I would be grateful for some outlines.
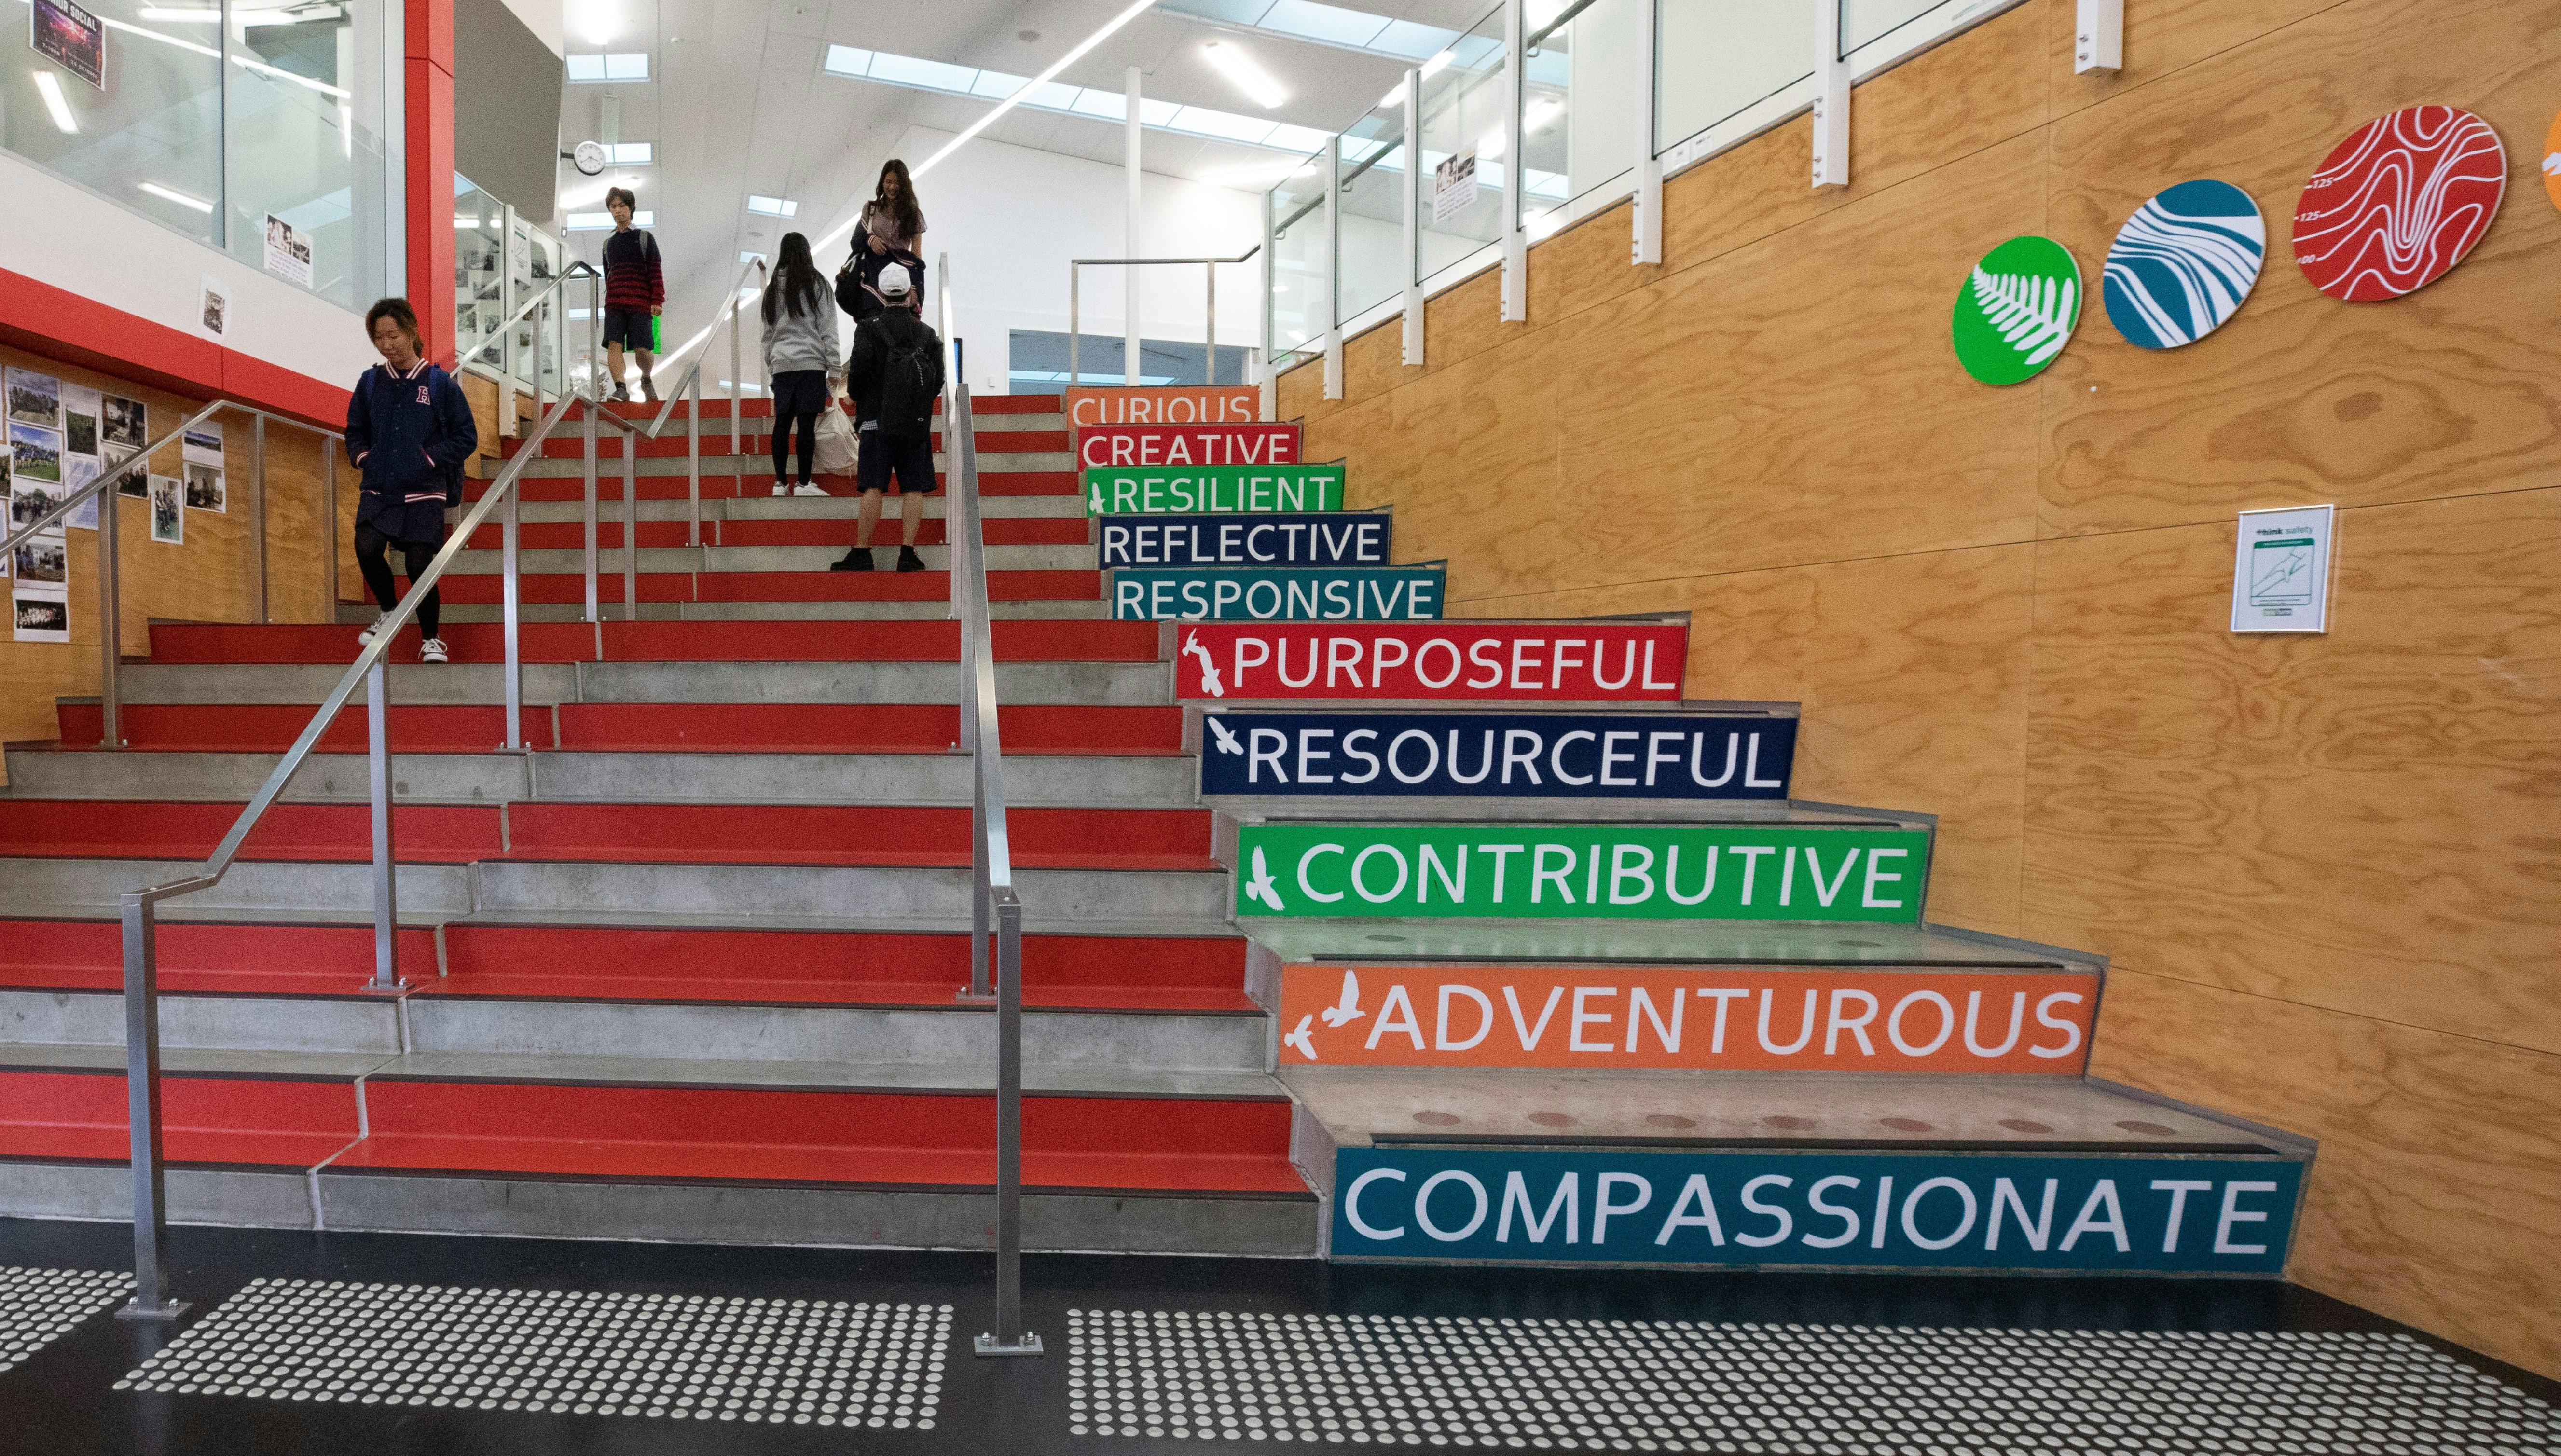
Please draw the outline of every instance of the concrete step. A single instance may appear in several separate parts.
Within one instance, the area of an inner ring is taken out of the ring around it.
[[[738,601],[640,602],[638,620],[753,621],[820,620],[916,621],[948,619],[948,602],[930,600],[857,600],[853,601]],[[1109,605],[1099,600],[990,601],[990,613],[993,620],[1106,620]],[[584,602],[520,603],[520,622],[568,622],[585,620]],[[442,608],[443,622],[485,624],[503,621],[503,607],[497,604],[446,602]],[[341,624],[359,625],[373,621],[380,613],[370,603],[341,603],[336,617]],[[610,598],[603,605],[619,620],[621,603]]]
[[[532,800],[966,805],[971,795],[969,759],[956,754],[910,753],[592,752],[554,751],[394,754],[395,793],[402,801],[500,802]],[[7,754],[9,777],[0,798],[246,801],[280,761],[281,753],[128,750],[116,752],[12,749]],[[1192,761],[1185,757],[1007,755],[1005,769],[1010,802],[1023,806],[1191,807],[1195,802]],[[368,760],[364,754],[314,752],[285,787],[288,802],[369,800]]]
[[[734,497],[705,497],[700,504],[700,519],[707,523],[736,520],[851,519],[860,513],[858,496],[774,497],[760,493]],[[981,502],[982,519],[1083,517],[1086,513],[1081,499],[1072,494],[1064,496],[983,496]],[[519,522],[526,524],[571,524],[584,522],[583,501],[527,501],[519,504]],[[645,522],[685,522],[690,514],[687,500],[680,494],[672,498],[642,497],[638,503],[638,518]],[[947,515],[947,494],[927,497],[925,518],[938,521]],[[623,512],[617,495],[610,510],[599,509],[600,524],[618,525]],[[458,524],[469,511],[469,506],[451,508],[447,513],[448,524]],[[885,499],[883,514],[894,520],[899,515],[899,502]]]
[[[120,893],[190,878],[202,869],[199,861],[70,858],[0,859],[0,912],[28,916],[67,913],[88,916],[117,913]],[[237,861],[219,885],[183,897],[190,912],[230,910],[306,913],[372,906],[372,867],[365,863]],[[397,867],[397,896],[405,922],[462,914],[473,908],[472,872],[468,865],[404,863]]]
[[[829,917],[857,913],[880,924],[938,925],[970,903],[971,876],[967,869],[718,865],[674,865],[574,862],[486,861],[471,867],[472,908],[501,915],[647,911],[666,916]],[[1014,874],[1028,928],[1057,929],[1089,921],[1123,923],[1161,918],[1191,924],[1216,921],[1225,902],[1225,876],[1211,872],[1169,871],[1017,870]],[[45,899],[96,901],[94,890],[87,894],[53,893]]]
[[[813,703],[944,704],[958,702],[959,674],[956,664],[901,662],[591,662],[568,664],[527,664],[523,669],[524,700],[529,706],[574,703]],[[125,701],[140,704],[319,704],[345,671],[329,664],[138,664],[125,667],[118,682]],[[1059,704],[1157,706],[1171,703],[1169,669],[1162,663],[1000,663],[996,670],[1000,701],[1008,705]],[[505,700],[502,665],[457,663],[437,666],[403,664],[388,669],[394,701],[400,704],[499,704]],[[365,702],[361,686],[352,702]]]
[[[724,452],[728,437],[705,438],[700,473],[737,478],[751,487],[768,488],[772,477],[769,452],[755,447],[735,456]],[[1062,449],[981,449],[976,458],[980,474],[1069,471],[1077,468],[1072,452]],[[524,475],[528,479],[584,478],[587,465],[574,440],[565,444],[556,437],[546,455],[526,465]],[[680,439],[673,454],[643,454],[632,463],[634,476],[685,478],[692,472]],[[618,454],[602,453],[596,468],[599,480],[621,477],[622,465]],[[933,457],[938,472],[947,466],[948,452],[938,447]]]
[[[823,571],[844,555],[845,547],[641,547],[638,567],[642,573]],[[1090,545],[999,545],[986,548],[988,570],[1096,570],[1096,549]],[[519,552],[519,570],[526,573],[569,574],[585,572],[585,552],[574,549],[538,549]],[[468,549],[458,554],[451,571],[464,575],[491,575],[503,569],[503,552]],[[931,571],[950,570],[950,550],[943,545],[925,545],[917,550]],[[599,573],[619,578],[627,554],[618,546],[599,553]],[[875,551],[896,549],[897,541],[893,530],[876,537]],[[603,594],[619,601],[618,579]]]

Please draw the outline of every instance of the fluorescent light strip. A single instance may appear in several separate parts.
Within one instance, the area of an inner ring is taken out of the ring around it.
[[[54,122],[60,131],[67,134],[78,134],[79,128],[75,116],[61,87],[59,78],[51,71],[39,70],[33,73],[34,81]]]
[[[1091,52],[1111,35],[1154,6],[1156,0],[1135,0],[1120,12],[1034,78],[1028,85],[1018,89],[956,136],[914,171],[912,175],[923,175],[1017,105],[1028,93],[1052,81],[1067,68]],[[842,236],[850,236],[852,224],[849,220]],[[842,240],[831,235],[830,243]]]
[[[1231,43],[1212,41],[1204,43],[1203,52],[1214,67],[1253,101],[1267,109],[1277,108],[1287,100],[1289,94],[1242,49]]]
[[[154,182],[137,183],[138,190],[202,214],[210,215],[214,210],[214,203],[178,191]]]

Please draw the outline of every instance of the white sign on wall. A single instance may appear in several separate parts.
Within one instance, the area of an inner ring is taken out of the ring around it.
[[[1476,150],[1471,149],[1445,159],[1435,167],[1433,206],[1435,222],[1444,222],[1472,205],[1476,199]]]
[[[2239,516],[2231,617],[2231,631],[2325,633],[2335,507],[2321,506],[2243,512]]]

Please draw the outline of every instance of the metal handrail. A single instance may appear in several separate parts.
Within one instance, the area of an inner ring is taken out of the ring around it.
[[[1240,264],[1251,260],[1263,250],[1260,243],[1235,257],[1174,257],[1083,258],[1071,260],[1068,388],[1079,388],[1081,329],[1081,270],[1084,266],[1204,265],[1206,284],[1205,332],[1207,341],[1205,380],[1214,387],[1217,361],[1216,308],[1216,266],[1224,264]],[[1133,382],[1137,374],[1137,360],[1124,360],[1123,382]],[[1133,321],[1129,332],[1134,339],[1137,332]]]
[[[98,577],[99,581],[101,749],[120,749],[120,594],[117,581],[121,538],[117,525],[117,497],[110,488],[125,475],[140,469],[147,479],[150,458],[220,412],[237,411],[251,415],[257,425],[254,448],[254,532],[258,573],[259,620],[265,620],[266,584],[263,428],[270,419],[331,440],[343,440],[343,433],[239,402],[217,399],[156,439],[127,455],[26,527],[13,529],[5,509],[0,509],[0,553],[10,550],[16,541],[57,528],[85,502],[98,501]],[[335,453],[323,449],[327,464],[323,486],[329,512],[335,517]]]

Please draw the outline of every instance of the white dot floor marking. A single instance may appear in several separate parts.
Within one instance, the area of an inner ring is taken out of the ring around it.
[[[138,1391],[246,1396],[292,1401],[925,1430],[935,1428],[952,1307],[260,1279],[231,1298],[114,1386]]]
[[[0,1267],[0,1372],[11,1370],[97,1312],[130,1298],[133,1283],[129,1274],[120,1272],[8,1266]]]
[[[2543,1456],[2561,1452],[2561,1412],[2407,1336],[2375,1333],[2160,1333],[1112,1311],[1070,1312],[1070,1433],[1077,1435],[1583,1451],[1790,1453],[1793,1456],[1951,1456],[1980,1452],[2222,1453],[2232,1456]]]

